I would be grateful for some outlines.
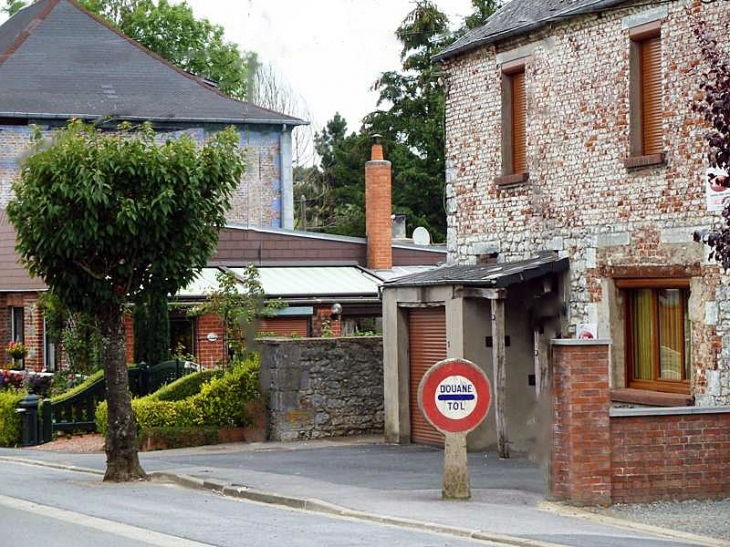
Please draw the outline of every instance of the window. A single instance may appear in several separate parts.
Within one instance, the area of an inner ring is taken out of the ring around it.
[[[627,167],[639,167],[664,163],[662,123],[663,119],[662,96],[662,48],[659,21],[633,29],[630,33],[631,41],[630,64],[630,107],[631,157],[626,160]]]
[[[59,363],[59,356],[57,351],[55,342],[49,333],[47,327],[46,319],[44,318],[43,324],[44,332],[44,367],[47,371],[52,372],[56,371]]]
[[[690,328],[688,316],[689,282],[685,280],[620,280],[616,285],[624,289],[624,299],[626,310],[626,345],[627,385],[632,388],[681,393],[689,393],[690,363]]]
[[[170,317],[170,340],[171,352],[176,355],[195,355],[195,324],[193,320],[185,317]]]
[[[24,332],[24,307],[11,307],[11,341],[25,343]],[[20,359],[23,369],[25,366],[25,359]]]
[[[502,176],[497,179],[497,184],[512,184],[524,182],[528,179],[526,156],[526,108],[525,69],[524,60],[520,60],[503,65],[502,86]]]

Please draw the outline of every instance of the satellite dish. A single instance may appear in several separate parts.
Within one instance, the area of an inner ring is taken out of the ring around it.
[[[430,235],[427,229],[423,227],[417,227],[413,233],[413,241],[416,245],[429,246],[431,241]]]

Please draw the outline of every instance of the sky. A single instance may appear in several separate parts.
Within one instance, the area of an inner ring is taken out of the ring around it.
[[[363,117],[376,108],[377,94],[369,89],[382,72],[399,68],[400,45],[393,33],[415,4],[411,0],[187,0],[196,14],[224,27],[227,39],[240,45],[241,49],[256,51],[261,61],[271,64],[306,103],[315,129],[319,129],[339,111],[347,120],[349,130],[356,132]],[[448,15],[453,25],[458,25],[471,11],[471,0],[436,0],[439,9]]]

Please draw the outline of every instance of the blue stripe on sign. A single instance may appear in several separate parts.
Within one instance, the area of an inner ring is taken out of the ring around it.
[[[438,400],[447,401],[454,401],[471,400],[475,399],[475,395],[471,394],[456,394],[452,395],[444,394],[442,395],[438,395]]]

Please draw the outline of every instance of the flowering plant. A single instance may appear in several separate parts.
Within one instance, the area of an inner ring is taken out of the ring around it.
[[[20,389],[23,384],[23,378],[21,375],[13,373],[7,370],[0,370],[0,391],[4,390],[13,389]]]
[[[23,358],[27,355],[28,351],[27,347],[21,342],[12,341],[7,344],[5,352],[15,359],[19,359]]]

